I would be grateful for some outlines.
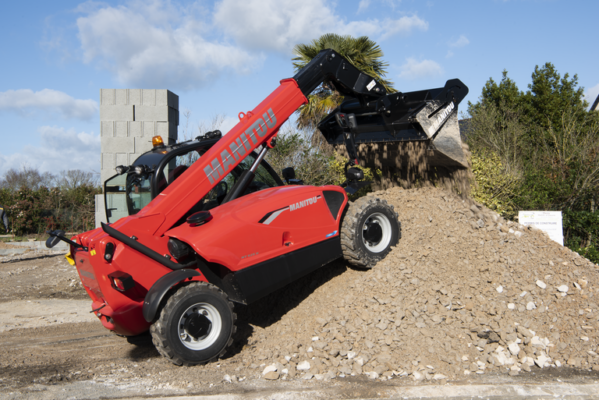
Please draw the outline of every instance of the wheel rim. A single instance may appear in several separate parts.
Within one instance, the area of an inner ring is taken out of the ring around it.
[[[371,253],[379,253],[385,250],[391,241],[392,232],[391,223],[385,215],[381,213],[374,213],[367,218],[362,228],[362,239],[365,246]]]
[[[222,319],[220,314],[214,306],[208,303],[196,303],[185,310],[179,321],[178,328],[178,335],[181,342],[184,346],[192,350],[203,350],[209,347],[215,343],[219,336],[222,328]]]

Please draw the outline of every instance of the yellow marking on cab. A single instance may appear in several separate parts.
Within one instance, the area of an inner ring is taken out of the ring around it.
[[[91,257],[92,256],[95,256],[96,254],[95,248],[94,250],[93,248],[90,252]]]

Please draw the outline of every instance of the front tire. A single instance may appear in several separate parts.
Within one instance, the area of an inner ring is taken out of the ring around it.
[[[204,282],[195,282],[185,285],[176,290],[159,312],[159,317],[149,329],[158,352],[177,365],[193,365],[205,363],[223,355],[232,341],[231,337],[235,330],[236,315],[233,311],[233,305],[222,291],[215,286]]]
[[[401,226],[398,220],[398,215],[392,206],[388,205],[386,201],[378,198],[367,196],[359,199],[351,204],[342,222],[341,233],[341,240],[343,256],[352,265],[364,268],[371,268],[389,253],[392,246],[396,245],[401,237]]]

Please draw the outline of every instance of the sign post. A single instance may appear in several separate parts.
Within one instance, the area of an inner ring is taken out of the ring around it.
[[[561,211],[519,211],[519,223],[526,226],[530,226],[531,225],[547,233],[551,239],[563,246],[563,236],[562,213]]]

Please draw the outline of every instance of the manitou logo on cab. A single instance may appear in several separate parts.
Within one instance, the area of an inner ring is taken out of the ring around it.
[[[294,211],[300,208],[302,208],[309,205],[315,204],[320,196],[317,196],[310,198],[296,203],[289,206],[290,210],[290,211]]]
[[[252,125],[229,145],[231,152],[225,149],[220,153],[221,163],[218,158],[214,158],[209,165],[203,169],[211,184],[213,184],[226,174],[235,164],[238,160],[245,158],[246,150],[251,152],[252,146],[249,142],[248,137],[252,141],[254,145],[258,145],[258,138],[255,136],[263,137],[276,126],[277,119],[271,107],[262,117],[258,117]]]

